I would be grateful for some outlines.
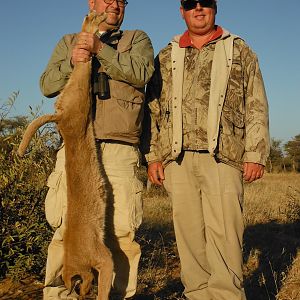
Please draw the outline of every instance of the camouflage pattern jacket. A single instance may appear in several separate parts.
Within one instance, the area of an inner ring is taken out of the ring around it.
[[[205,45],[207,51],[212,51],[211,55],[205,56],[206,71],[202,78],[207,77],[207,90],[204,94],[207,99],[208,106],[207,111],[207,150],[220,161],[224,162],[242,170],[243,162],[251,162],[265,165],[269,152],[268,105],[262,77],[256,55],[242,39],[223,29],[223,33],[221,37]],[[183,148],[182,133],[182,91],[187,77],[183,75],[194,70],[187,63],[186,48],[180,48],[178,43],[180,36],[176,36],[169,45],[160,51],[155,61],[156,67],[155,73],[148,85],[146,99],[147,104],[145,112],[142,150],[148,163],[160,161],[166,166],[171,160],[176,160]]]

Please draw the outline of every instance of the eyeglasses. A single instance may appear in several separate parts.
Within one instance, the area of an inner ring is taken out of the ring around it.
[[[128,1],[126,0],[116,0],[118,5],[120,7],[125,7],[128,3]],[[104,0],[105,3],[111,5],[115,0]]]
[[[202,6],[200,7],[216,8],[216,4],[215,0],[181,0],[181,4],[184,10],[187,11],[191,10],[196,8],[198,3]]]

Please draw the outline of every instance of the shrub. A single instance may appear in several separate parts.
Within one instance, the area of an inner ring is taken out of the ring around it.
[[[19,279],[29,274],[41,275],[45,264],[46,252],[46,248],[52,235],[50,226],[47,223],[44,214],[44,201],[47,190],[45,183],[49,174],[52,170],[54,166],[55,149],[57,145],[57,135],[52,127],[44,128],[38,132],[31,142],[29,151],[23,159],[17,156],[16,151],[21,139],[26,123],[27,118],[16,117],[13,119],[0,119],[0,199],[1,203],[0,210],[0,218],[1,224],[0,241],[1,245],[0,252],[0,279],[9,276],[15,279]]]

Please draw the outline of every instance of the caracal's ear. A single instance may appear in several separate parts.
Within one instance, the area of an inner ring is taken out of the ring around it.
[[[82,32],[86,32],[86,31],[88,24],[89,15],[86,15],[84,18],[83,22],[82,23],[81,30]]]

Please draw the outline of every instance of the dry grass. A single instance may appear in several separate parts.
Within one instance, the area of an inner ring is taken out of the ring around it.
[[[288,271],[287,277],[284,280],[284,282],[277,296],[277,300],[296,300],[300,299],[300,252],[298,249],[297,255]]]
[[[299,220],[300,212],[300,174],[267,174],[261,181],[245,185],[244,213],[246,226],[244,238],[244,264],[245,288],[248,300],[300,300],[300,224]],[[175,300],[184,299],[182,295],[183,287],[180,281],[180,267],[173,229],[171,204],[163,190],[156,188],[151,188],[149,192],[144,191],[144,222],[137,234],[138,239],[143,251],[138,281],[138,300]],[[4,287],[0,285],[0,299],[35,300],[41,300],[41,285],[37,286],[35,293],[24,285],[10,288],[12,295],[18,295],[1,298],[1,291]]]
[[[291,272],[291,270],[298,270],[300,267],[298,256],[298,249],[300,245],[300,225],[299,221],[300,211],[300,174],[268,174],[264,179],[249,185],[245,186],[245,213],[246,229],[244,238],[245,242],[245,278],[246,290],[250,299],[257,300],[262,299],[295,300],[299,300],[300,285],[285,289],[285,285],[300,279],[295,278],[296,271]]]
[[[245,286],[248,300],[267,300],[271,299],[284,300],[300,300],[300,251],[298,252],[300,245],[300,225],[299,221],[300,211],[300,174],[267,174],[263,179],[254,183],[245,185],[244,213],[246,226],[244,238],[244,264]],[[158,300],[181,299],[183,288],[180,282],[180,268],[171,218],[172,219],[171,204],[164,192],[158,189],[153,189],[144,194],[144,207],[145,211],[144,222],[138,234],[143,251],[139,281],[139,294],[144,296],[139,299],[154,299]]]

